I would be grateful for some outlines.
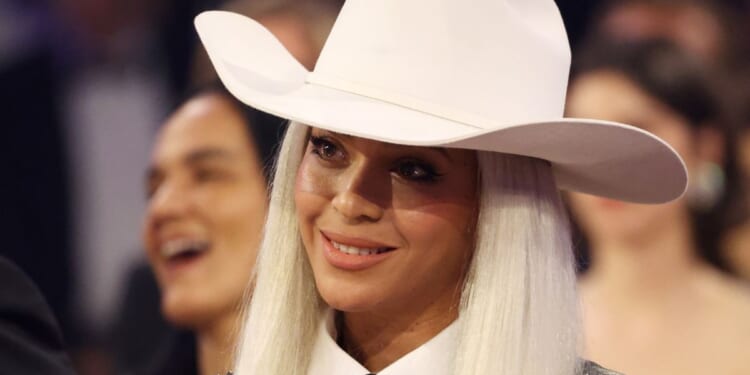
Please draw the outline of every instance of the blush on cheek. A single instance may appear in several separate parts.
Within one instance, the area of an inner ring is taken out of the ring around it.
[[[398,210],[394,216],[399,219],[397,227],[410,233],[404,233],[405,238],[410,238],[422,240],[426,243],[433,242],[443,242],[439,239],[444,239],[449,242],[456,241],[465,242],[473,236],[473,227],[474,219],[472,216],[473,212],[469,207],[465,206],[449,204],[432,204],[434,205],[424,206],[418,210],[410,209]]]
[[[462,202],[458,201],[452,202],[439,202],[435,201],[427,202],[422,201],[415,208],[408,205],[399,205],[395,207],[400,213],[397,217],[402,217],[405,224],[425,231],[432,232],[443,230],[447,227],[458,233],[462,233],[471,232],[476,221],[476,214],[475,203],[471,201]]]
[[[333,184],[338,180],[338,175],[326,168],[319,165],[314,155],[309,154],[305,156],[300,165],[296,176],[295,187],[295,192],[306,192],[321,196],[332,196],[334,188]]]
[[[300,165],[296,178],[294,195],[297,218],[299,223],[303,238],[306,243],[306,247],[311,239],[312,227],[315,220],[324,210],[326,204],[329,200],[322,193],[322,189],[320,179],[311,171],[316,168],[310,166],[311,160],[306,156]]]
[[[316,183],[315,178],[309,173],[307,163],[303,162],[298,170],[295,182],[295,192],[314,192],[316,189],[315,185]]]

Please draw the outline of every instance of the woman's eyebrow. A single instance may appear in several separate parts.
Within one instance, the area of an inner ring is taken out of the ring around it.
[[[233,159],[233,154],[226,150],[218,148],[202,148],[189,152],[183,159],[186,164],[194,164],[208,160],[215,159]]]
[[[326,135],[335,137],[339,137],[345,139],[349,139],[356,138],[353,136],[348,134],[336,132],[320,128],[315,129],[321,134],[318,135]]]
[[[233,159],[234,155],[232,152],[218,148],[208,147],[210,148],[203,148],[192,151],[182,158],[182,162],[188,165],[196,164],[210,160],[229,160]],[[164,174],[164,170],[158,164],[150,164],[145,171],[144,178],[147,184],[160,179]]]
[[[448,161],[452,162],[454,161],[450,154],[448,152],[446,148],[442,147],[426,147],[429,149],[437,152],[443,155]]]

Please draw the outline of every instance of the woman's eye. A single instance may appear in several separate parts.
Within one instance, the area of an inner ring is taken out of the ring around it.
[[[159,188],[159,184],[157,183],[148,182],[146,185],[145,190],[145,196],[147,200],[150,200],[155,194]]]
[[[442,175],[437,173],[433,167],[426,163],[414,160],[409,160],[407,161],[403,161],[397,164],[394,172],[405,179],[420,182],[431,182],[436,180]]]
[[[196,181],[200,182],[211,181],[221,179],[225,174],[217,170],[211,169],[199,169],[194,172],[194,177]]]
[[[163,173],[159,171],[155,170],[151,170],[148,174],[145,183],[145,191],[146,199],[149,200],[154,196],[159,189],[163,183],[165,178]]]
[[[343,152],[336,144],[331,141],[321,137],[311,136],[310,141],[312,148],[312,153],[316,154],[322,159],[326,160],[330,160],[339,159],[343,157]]]

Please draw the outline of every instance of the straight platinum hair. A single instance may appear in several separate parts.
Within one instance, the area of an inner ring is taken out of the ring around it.
[[[568,222],[549,162],[527,157],[479,151],[478,156],[481,177],[480,210],[477,227],[476,247],[463,288],[459,316],[462,331],[456,356],[456,374],[464,375],[473,374],[575,374],[580,370],[577,358],[579,334],[578,303],[573,255]]]
[[[567,219],[548,163],[538,159],[478,151],[480,174],[480,209],[477,225],[476,245],[463,289],[459,314],[460,336],[456,357],[455,375],[497,374],[516,375],[574,375],[578,369],[578,315],[574,266]],[[315,289],[314,278],[300,238],[294,203],[294,190],[296,175],[307,142],[308,126],[292,123],[287,131],[277,163],[268,217],[257,263],[253,295],[246,312],[244,328],[240,338],[235,369],[238,375],[265,375],[269,374],[302,375],[306,374],[319,321],[326,306]]]

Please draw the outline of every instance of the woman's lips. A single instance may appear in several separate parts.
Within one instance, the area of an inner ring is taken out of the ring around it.
[[[162,242],[159,247],[158,253],[161,258],[165,274],[168,280],[174,278],[190,269],[195,267],[204,258],[211,248],[210,242],[206,240],[188,237],[178,237]]]
[[[179,238],[163,242],[159,248],[159,252],[161,256],[167,259],[178,257],[184,254],[193,254],[202,253],[208,250],[210,244],[208,241],[204,240],[189,238]]]
[[[366,240],[351,238],[328,232],[320,231],[323,244],[323,254],[327,261],[334,267],[350,271],[357,271],[366,269],[374,266],[389,257],[395,248],[387,245]]]

